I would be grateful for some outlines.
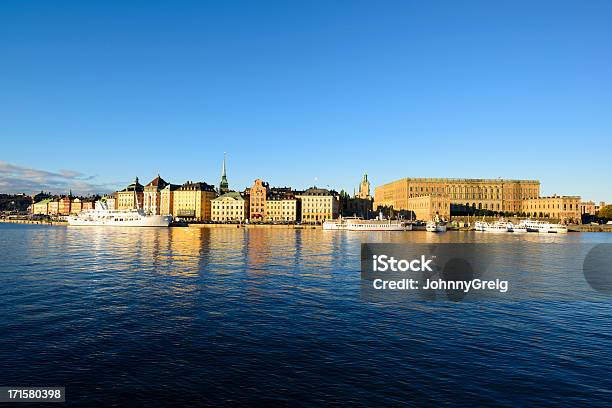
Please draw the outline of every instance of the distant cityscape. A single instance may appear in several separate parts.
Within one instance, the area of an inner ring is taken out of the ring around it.
[[[75,214],[101,206],[110,210],[124,210],[138,208],[151,215],[171,215],[175,220],[189,222],[205,222],[298,223],[317,224],[340,217],[354,216],[369,219],[383,213],[386,217],[430,220],[438,217],[446,220],[461,216],[517,216],[553,219],[566,224],[583,222],[596,215],[605,206],[604,202],[582,201],[580,196],[540,196],[540,181],[534,180],[478,179],[428,178],[403,178],[377,187],[372,197],[367,173],[363,175],[358,187],[351,193],[313,186],[304,190],[296,190],[291,187],[271,187],[267,181],[257,178],[252,185],[241,191],[231,190],[227,176],[227,162],[223,157],[221,177],[217,186],[201,181],[187,181],[182,184],[171,184],[159,175],[143,186],[138,177],[125,188],[111,194],[77,197],[70,192],[59,197],[42,192],[29,197],[22,193],[29,215],[41,217],[54,217]],[[5,205],[4,211],[10,208]]]

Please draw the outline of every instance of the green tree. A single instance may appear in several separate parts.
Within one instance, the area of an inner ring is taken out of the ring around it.
[[[598,216],[600,218],[604,218],[609,220],[612,219],[612,205],[607,205],[599,209]]]

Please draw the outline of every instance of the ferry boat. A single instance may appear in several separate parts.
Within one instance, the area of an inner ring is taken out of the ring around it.
[[[337,219],[328,220],[324,221],[322,225],[323,230],[347,230],[347,222],[351,220],[363,220],[359,217],[341,217]]]
[[[346,229],[350,231],[412,231],[412,224],[400,221],[392,220],[348,220],[346,224]]]
[[[507,233],[511,224],[507,222],[502,219],[496,222],[492,223],[485,223],[483,231],[485,232],[494,233]]]
[[[487,226],[487,223],[483,221],[476,221],[474,225],[475,232],[476,231],[480,231],[480,232],[484,231],[486,226]]]
[[[438,233],[447,231],[447,227],[445,223],[433,221],[429,221],[426,225],[426,231],[431,232],[438,232]]]
[[[550,228],[548,232],[550,233],[567,234],[568,232],[568,230],[566,226],[559,224],[549,224]]]
[[[521,221],[521,224],[525,225],[527,232],[548,233],[558,233],[562,234],[567,233],[567,227],[560,224],[552,224],[544,221],[528,220],[530,219]]]
[[[509,223],[508,227],[508,231],[514,233],[519,234],[523,233],[527,233],[527,229],[526,225],[522,224],[523,223],[515,224]]]
[[[342,219],[338,219],[334,220],[328,220],[324,221],[322,226],[323,230],[346,230],[346,222]]]
[[[100,208],[82,211],[78,215],[66,217],[70,226],[111,226],[134,227],[168,227],[173,217],[169,215],[146,215],[143,209],[111,210],[107,209],[105,205],[101,203]]]

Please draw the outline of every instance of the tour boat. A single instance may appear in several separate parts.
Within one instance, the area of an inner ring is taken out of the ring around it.
[[[521,221],[521,224],[525,225],[528,232],[549,233],[558,233],[563,234],[568,232],[567,227],[563,225],[559,224],[552,224],[544,221],[528,220],[530,219]]]
[[[412,231],[412,224],[400,221],[394,220],[348,220],[346,223],[346,229],[350,231]]]
[[[143,209],[138,208],[122,210],[109,210],[104,202],[96,202],[96,208],[82,211],[75,216],[70,216],[66,218],[70,226],[112,226],[135,227],[168,227],[172,219],[172,215],[149,215],[145,213]]]
[[[347,222],[353,220],[363,220],[359,217],[341,217],[337,219],[325,220],[322,225],[323,230],[347,230]]]
[[[486,226],[487,226],[487,223],[483,221],[476,221],[474,225],[475,232],[476,231],[484,231]]]
[[[322,226],[323,230],[345,230],[346,228],[346,222],[342,219],[337,219],[335,220],[328,220],[324,221]]]
[[[508,227],[508,231],[514,233],[520,234],[521,233],[527,233],[527,229],[526,225],[522,224],[523,223],[515,224],[509,223]]]
[[[559,224],[549,224],[549,228],[548,232],[551,233],[567,234],[568,232],[568,230],[566,226]]]
[[[494,223],[485,223],[483,231],[485,232],[496,233],[507,233],[509,230],[509,225],[512,225],[507,222],[502,220],[500,220]]]
[[[118,210],[94,209],[82,211],[77,216],[69,216],[67,219],[69,226],[114,226],[137,227],[168,227],[173,218],[169,215],[147,215],[142,209]]]
[[[426,225],[426,231],[431,232],[446,232],[447,228],[446,224],[441,222],[429,221]]]

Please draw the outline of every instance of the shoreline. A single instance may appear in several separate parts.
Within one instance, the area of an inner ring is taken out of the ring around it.
[[[301,230],[310,229],[322,229],[322,225],[306,225],[284,224],[225,224],[221,223],[217,224],[209,223],[186,223],[182,224],[169,225],[170,228],[209,228],[213,229],[218,228],[242,228],[287,229]],[[568,226],[568,232],[612,232],[612,225],[607,224],[597,225],[591,225],[587,224],[581,225],[573,224]],[[0,219],[0,223],[25,224],[55,226],[68,226],[68,221],[62,221],[32,220],[22,219]],[[471,231],[468,229],[460,228],[456,231]]]

